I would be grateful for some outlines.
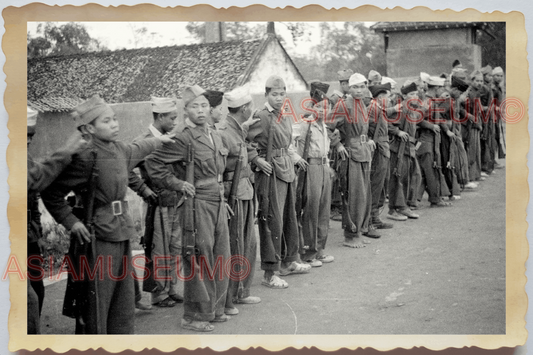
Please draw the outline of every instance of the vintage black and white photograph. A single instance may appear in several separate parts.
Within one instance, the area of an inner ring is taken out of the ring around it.
[[[97,22],[27,22],[27,147],[28,151],[27,222],[28,267],[27,334],[68,334],[389,335],[501,335],[506,333],[506,122],[506,22]]]

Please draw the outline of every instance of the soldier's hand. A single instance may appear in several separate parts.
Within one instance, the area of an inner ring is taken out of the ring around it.
[[[270,176],[272,174],[273,170],[271,164],[266,161],[266,160],[262,158],[258,158],[255,163],[260,170],[264,172],[267,176]]]
[[[172,138],[176,135],[174,134],[163,134],[165,135],[161,135],[159,138],[162,143],[172,143],[173,141],[173,139]]]
[[[187,196],[193,197],[195,194],[195,187],[191,184],[187,182],[184,182],[183,186],[181,191],[185,194],[185,198],[187,198]]]
[[[230,206],[227,203],[225,204],[228,217],[228,219],[232,218],[234,216],[234,212]]]
[[[376,148],[376,142],[375,144],[374,140],[369,139],[367,142],[368,145],[370,146],[371,150],[375,150]]]
[[[399,131],[398,136],[399,137],[400,137],[402,141],[407,142],[409,138],[409,134],[403,131]]]
[[[148,187],[146,187],[142,194],[142,196],[145,200],[147,202],[151,204],[156,204],[157,202],[157,194]]]
[[[302,159],[299,160],[296,164],[298,167],[299,168],[303,170],[304,171],[308,170],[307,169],[308,164],[309,165],[307,161],[302,158]]]
[[[450,137],[454,142],[456,138],[456,135],[451,131],[447,131],[447,133],[448,137]]]
[[[75,223],[71,229],[71,234],[77,237],[78,240],[81,245],[85,244],[83,243],[85,242],[90,243],[91,241],[91,237],[89,232],[85,226],[82,222],[79,221]]]
[[[87,148],[88,144],[88,141],[84,139],[81,132],[79,131],[75,131],[77,132],[72,133],[68,140],[67,141],[63,149],[71,154],[75,154],[79,153]]]
[[[337,148],[337,152],[341,158],[342,160],[346,160],[349,156],[348,152],[344,146],[345,145],[339,144],[339,146]]]
[[[435,134],[440,133],[440,126],[436,124],[434,124],[433,127],[433,131]]]
[[[260,118],[254,118],[254,115],[252,115],[248,120],[242,123],[242,127],[244,130],[248,130],[250,126],[251,126],[257,122],[260,121]],[[255,112],[254,113],[255,115]]]

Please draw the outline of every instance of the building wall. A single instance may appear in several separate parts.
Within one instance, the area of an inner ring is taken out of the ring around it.
[[[479,45],[445,45],[429,47],[407,48],[389,49],[387,52],[387,70],[388,76],[393,78],[414,76],[418,76],[420,72],[425,72],[431,75],[439,75],[442,73],[450,73],[452,69],[452,64],[454,60],[458,59],[462,64],[465,69],[469,72],[481,67],[481,49]]]
[[[306,84],[298,74],[296,68],[287,56],[277,41],[274,40],[270,42],[258,61],[253,68],[247,83],[250,89],[250,93],[262,95],[265,91],[265,81],[272,75],[277,75],[283,78],[287,86],[287,93],[300,92],[306,92],[307,90]]]
[[[389,39],[388,49],[416,48],[425,47],[454,45],[452,46],[472,44],[471,32],[472,32],[471,28],[454,28],[452,29],[447,29],[412,31],[390,32],[388,33]]]

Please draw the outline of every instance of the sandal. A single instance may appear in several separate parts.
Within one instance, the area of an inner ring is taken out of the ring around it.
[[[280,275],[282,276],[286,276],[292,274],[301,274],[308,273],[311,268],[311,265],[305,264],[301,264],[296,262],[292,262],[288,268],[280,270]]]
[[[153,305],[164,308],[169,307],[174,307],[176,304],[176,302],[169,297],[168,297],[162,301],[159,302]]]
[[[273,275],[270,280],[271,281],[268,281],[264,279],[262,281],[262,285],[274,289],[284,289],[289,287],[288,283],[284,280],[275,275]]]
[[[226,322],[231,319],[231,317],[225,314],[221,314],[223,315],[215,316],[215,318],[210,322]]]
[[[173,300],[174,302],[178,303],[182,303],[184,302],[184,298],[178,294],[172,294],[174,295],[169,295],[169,298]]]
[[[182,328],[194,331],[201,332],[210,332],[212,331],[216,328],[211,324],[209,322],[197,321],[183,319],[182,318],[181,323]]]

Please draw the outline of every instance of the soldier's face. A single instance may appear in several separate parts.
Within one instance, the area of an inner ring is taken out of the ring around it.
[[[494,82],[497,84],[501,83],[503,80],[503,74],[494,74],[493,77]]]
[[[486,74],[485,73],[484,78],[485,83],[489,84],[493,82],[493,75],[491,74]]]
[[[482,76],[480,75],[478,75],[474,77],[472,81],[472,86],[476,88],[477,89],[481,88],[481,87],[483,84],[484,80]]]
[[[222,110],[221,112],[222,105],[220,105],[216,107],[210,109],[210,116],[213,124],[219,123],[221,121],[222,117]]]
[[[115,142],[118,138],[119,128],[119,124],[117,119],[115,115],[106,114],[97,118],[90,123],[86,125],[87,131],[97,138],[103,141],[110,142]]]
[[[268,103],[275,109],[280,110],[286,96],[286,91],[283,89],[271,89],[267,96]]]
[[[192,101],[188,103],[185,109],[188,118],[195,124],[200,126],[204,126],[207,122],[208,117],[210,108],[209,102],[205,96],[201,95]]]
[[[364,83],[357,84],[350,86],[350,94],[355,98],[363,98],[365,90],[367,89],[367,87],[366,83],[362,82]]]
[[[176,125],[176,119],[178,115],[178,114],[177,110],[164,114],[161,114],[160,117],[161,121],[161,125],[163,132],[164,133],[168,133],[172,131]]]
[[[349,83],[348,81],[342,81],[341,83],[340,81],[340,86],[343,93],[346,94],[350,92],[350,88]]]

